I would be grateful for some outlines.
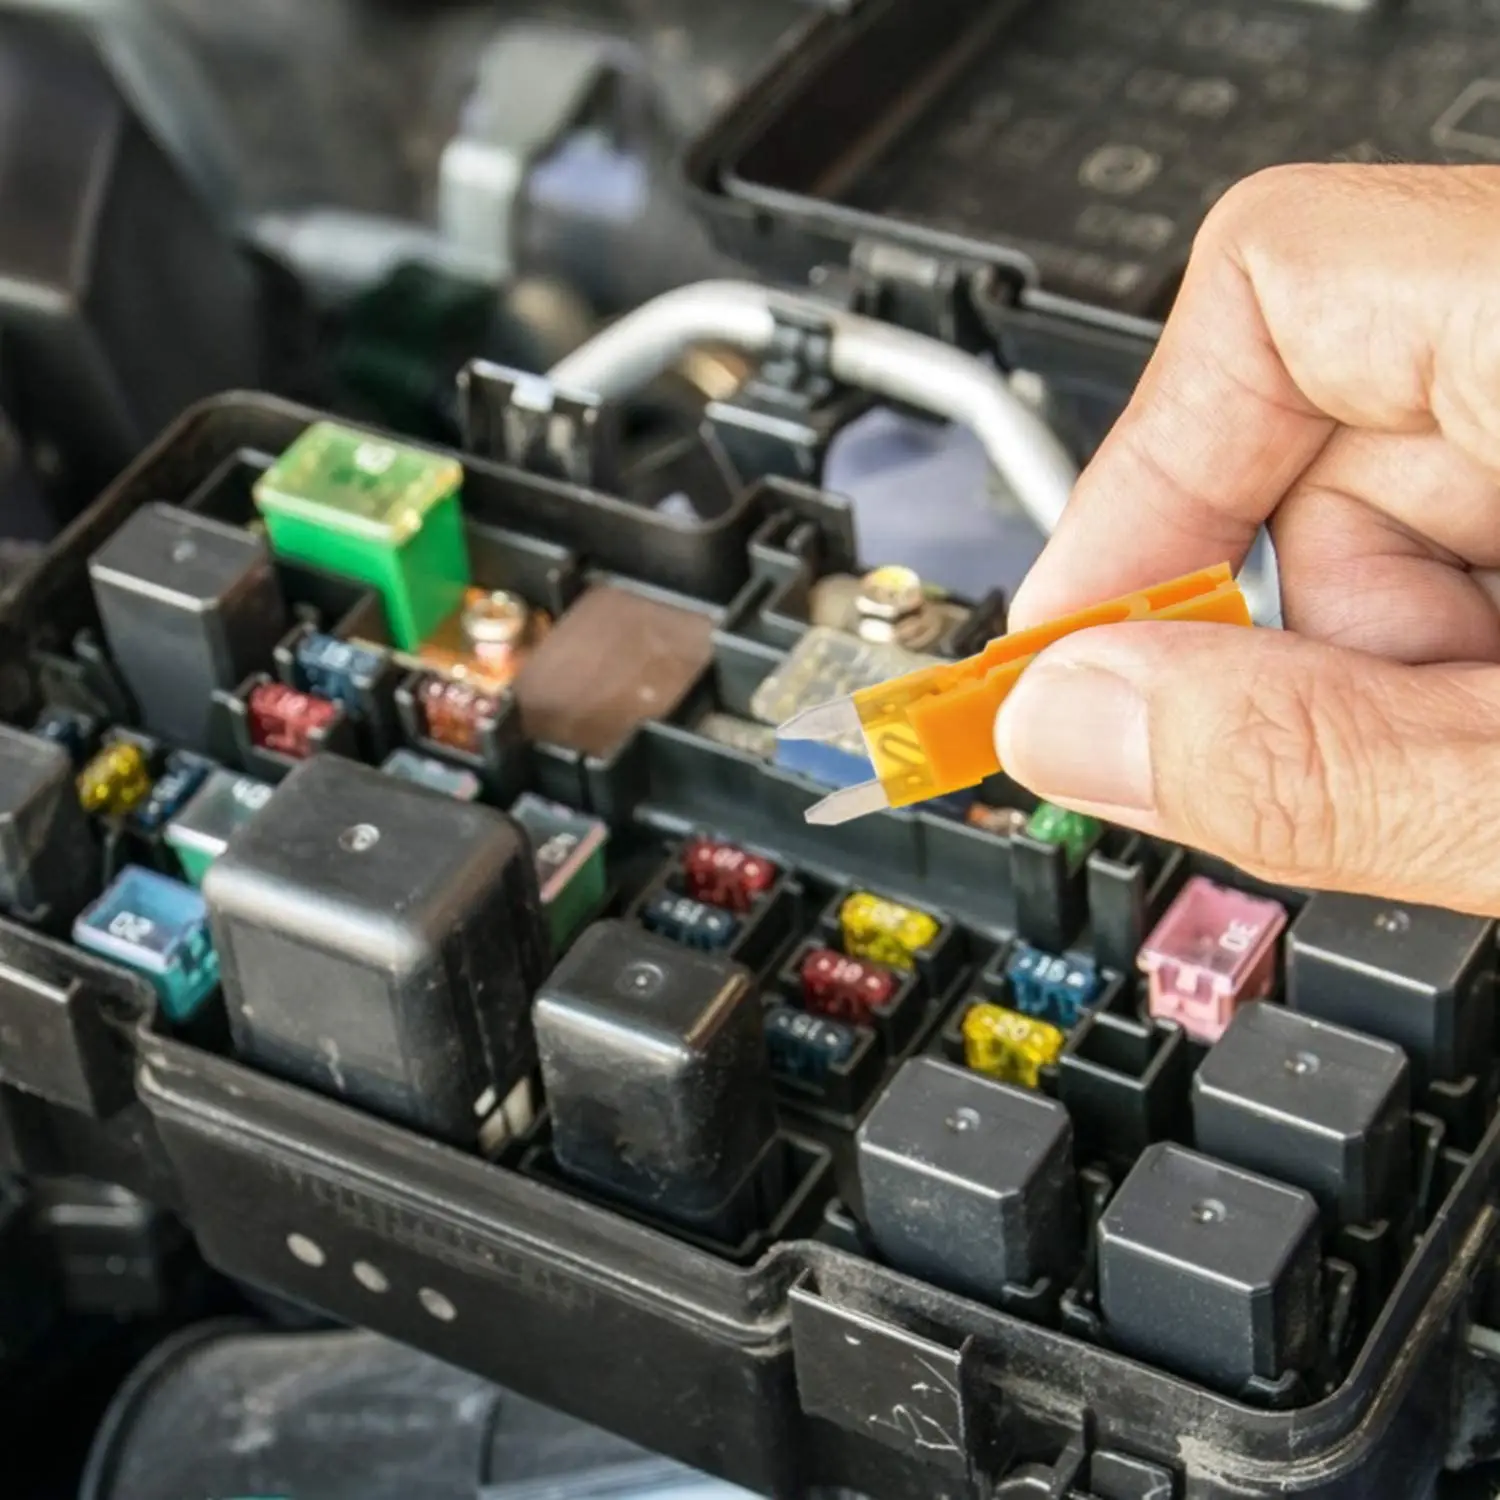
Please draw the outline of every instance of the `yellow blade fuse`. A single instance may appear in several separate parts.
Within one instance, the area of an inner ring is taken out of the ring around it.
[[[832,793],[806,811],[811,824],[834,825],[887,808],[902,807],[972,787],[1001,769],[993,745],[993,723],[1000,706],[1022,672],[1040,651],[1071,633],[1096,626],[1136,620],[1196,621],[1250,626],[1251,613],[1227,563],[994,640],[978,655],[953,663],[925,668],[801,712],[777,729],[779,738],[825,741],[860,731],[878,779]]]

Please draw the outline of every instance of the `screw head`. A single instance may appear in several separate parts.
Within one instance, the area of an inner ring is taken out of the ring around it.
[[[920,611],[926,602],[926,595],[919,575],[909,567],[889,565],[874,569],[863,577],[856,605],[858,612],[867,619],[894,622]]]
[[[519,596],[504,590],[489,591],[473,590],[465,598],[461,619],[464,634],[477,654],[507,650],[521,643],[525,636],[530,618],[530,609]]]

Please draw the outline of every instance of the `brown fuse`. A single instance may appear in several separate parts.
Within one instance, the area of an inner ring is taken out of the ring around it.
[[[612,754],[640,723],[671,716],[712,660],[712,623],[711,618],[607,585],[590,588],[560,618],[527,659],[513,687],[527,738],[567,747],[597,758]]]

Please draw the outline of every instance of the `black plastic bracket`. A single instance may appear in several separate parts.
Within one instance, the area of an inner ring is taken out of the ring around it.
[[[596,489],[616,492],[620,486],[620,428],[618,408],[587,393],[560,390],[544,377],[506,368],[483,360],[473,360],[459,373],[458,384],[462,442],[466,451],[537,474]]]
[[[985,343],[970,291],[971,270],[952,258],[925,254],[887,240],[861,239],[854,243],[850,257],[856,307],[867,315],[933,337],[953,346],[974,350]]]
[[[798,1389],[804,1413],[822,1418],[945,1473],[973,1480],[973,1458],[988,1446],[982,1440],[973,1340],[968,1338],[955,1348],[900,1327],[871,1314],[832,1303],[819,1294],[805,1276],[790,1291],[791,1328]]]
[[[152,999],[146,985],[114,967],[83,958],[73,950],[60,956],[49,940],[7,922],[0,922],[0,1017],[0,1082],[96,1120],[116,1113],[133,1099],[133,1055],[105,1016],[111,997],[140,1015],[150,1010]],[[97,984],[80,976],[98,970]]]
[[[811,483],[818,481],[830,445],[839,432],[872,405],[872,397],[837,383],[829,371],[831,329],[827,319],[816,310],[790,304],[773,308],[775,324],[772,345],[759,367],[732,397],[709,404],[704,423],[705,439],[718,446],[736,473],[746,482],[757,476],[774,476]]]

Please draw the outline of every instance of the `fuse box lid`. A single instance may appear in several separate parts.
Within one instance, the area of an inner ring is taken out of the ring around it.
[[[814,265],[845,260],[857,242],[906,247],[927,260],[1004,269],[1022,306],[1122,330],[1159,321],[1169,307],[1196,231],[1209,207],[1232,182],[1263,167],[1291,161],[1482,163],[1500,159],[1500,34],[1480,3],[1397,7],[1298,0],[1131,0],[868,0],[812,19],[696,145],[689,174],[732,247],[768,269],[803,277]]]

